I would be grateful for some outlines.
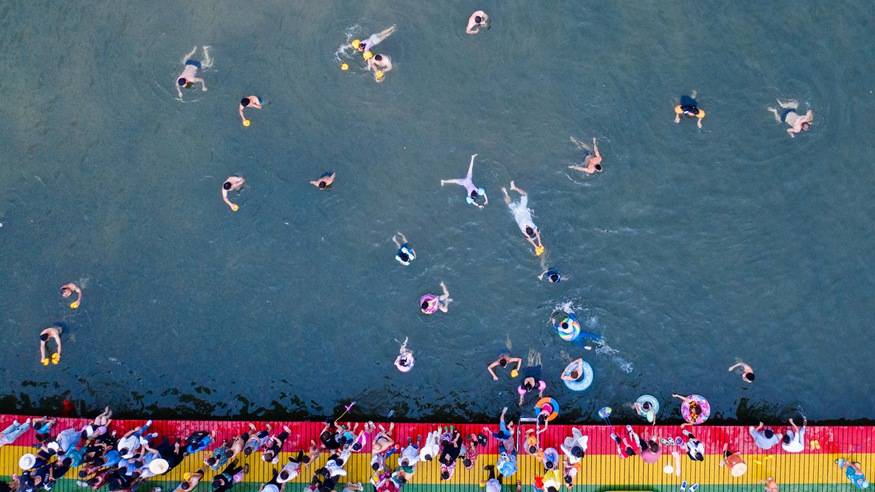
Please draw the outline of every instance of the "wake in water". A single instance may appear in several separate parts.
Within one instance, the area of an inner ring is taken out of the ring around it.
[[[582,321],[587,330],[574,329],[573,323],[580,323],[581,318],[576,315],[578,311],[585,312],[586,308],[574,306],[572,302],[568,301],[554,306],[549,322],[559,333],[562,340],[571,341],[590,351],[594,346],[596,354],[609,356],[612,362],[625,373],[631,373],[634,369],[633,364],[622,356],[619,350],[610,346],[604,336],[598,334],[594,331],[599,327],[598,317],[594,316],[587,317]],[[566,317],[557,323],[557,317]]]
[[[339,63],[348,60],[353,60],[357,50],[352,45],[352,40],[361,36],[363,31],[360,25],[356,24],[347,28],[344,33],[345,35],[345,43],[339,46],[334,55],[335,60]]]

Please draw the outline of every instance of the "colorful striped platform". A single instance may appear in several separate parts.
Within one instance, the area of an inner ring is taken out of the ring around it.
[[[623,426],[578,426],[589,438],[588,452],[582,461],[574,491],[677,491],[682,480],[700,484],[699,491],[761,491],[766,477],[775,476],[781,491],[847,491],[856,490],[833,461],[841,456],[859,462],[868,476],[875,476],[875,427],[809,426],[806,431],[805,450],[800,453],[787,453],[778,446],[767,452],[757,449],[745,426],[703,426],[690,429],[705,446],[705,461],[699,462],[690,461],[683,450],[671,445],[662,445],[663,453],[656,464],[646,464],[637,456],[621,459],[610,436],[611,430],[625,436]],[[438,462],[420,463],[412,480],[404,489],[417,492],[477,491],[485,477],[482,466],[496,463],[496,443],[491,438],[487,450],[481,453],[474,467],[468,471],[460,462],[453,477],[447,481],[440,481]],[[248,428],[248,422],[208,421],[156,421],[152,428],[162,436],[184,438],[196,430],[216,430],[219,441],[239,434]],[[284,448],[286,457],[296,450],[307,448],[311,439],[317,441],[323,424],[317,422],[270,422],[276,430],[285,424],[293,430]],[[7,477],[19,471],[17,464],[20,455],[33,451],[34,433],[29,431],[12,444],[0,448],[0,475]],[[519,472],[505,480],[505,490],[514,491],[518,479],[524,492],[531,492],[534,476],[543,474],[543,465],[521,449],[518,460]],[[207,453],[186,458],[184,463],[149,484],[169,492],[175,488],[184,472],[199,469]],[[271,467],[255,455],[249,457],[250,469],[244,482],[235,486],[234,491],[253,491],[270,478]],[[362,453],[354,454],[347,468],[347,481],[360,482],[370,491],[370,451],[367,445]],[[740,478],[733,478],[721,464],[723,443],[742,454],[748,465],[747,474]],[[409,438],[415,439],[444,424],[422,423],[395,424],[393,438],[403,447]],[[682,434],[678,426],[639,426],[632,427],[643,438],[657,437],[670,440]],[[541,445],[558,449],[563,439],[571,433],[571,425],[551,425],[541,436]],[[298,491],[327,456],[323,454],[317,462],[304,469],[296,482],[287,484],[285,491]],[[76,470],[72,470],[53,490],[62,491],[87,491],[75,485]],[[681,453],[681,477],[663,472],[664,466],[673,462],[671,452],[675,448]],[[115,420],[111,427],[120,434],[144,422],[140,420]],[[87,420],[60,418],[54,432],[71,427],[81,428]],[[485,424],[453,424],[465,435],[481,431]],[[21,423],[27,416],[0,415],[0,429],[6,428],[16,417]],[[207,474],[197,490],[208,491],[212,472],[207,468]],[[523,433],[534,426],[523,424],[519,430]],[[394,454],[389,460],[390,467],[397,462]],[[487,424],[488,429],[497,430],[497,424]],[[264,422],[255,422],[260,429]],[[773,426],[776,431],[785,427]],[[148,492],[151,487],[140,487]]]

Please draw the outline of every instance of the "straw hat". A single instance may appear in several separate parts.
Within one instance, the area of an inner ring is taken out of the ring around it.
[[[149,463],[148,467],[150,472],[155,475],[159,475],[163,474],[167,472],[169,468],[168,462],[164,459],[156,458]]]
[[[32,454],[28,453],[21,456],[18,463],[20,468],[23,470],[30,470],[36,463],[36,457]]]

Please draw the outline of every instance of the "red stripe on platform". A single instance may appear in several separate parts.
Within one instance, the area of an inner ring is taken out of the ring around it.
[[[308,448],[310,440],[317,441],[324,424],[319,422],[207,421],[176,421],[156,420],[151,428],[161,436],[185,438],[193,432],[201,430],[217,432],[217,440],[229,439],[249,430],[247,425],[252,422],[261,430],[269,422],[276,433],[284,424],[293,431],[283,450],[288,451]],[[806,429],[804,454],[835,454],[870,453],[875,452],[875,427],[853,426],[810,426]],[[767,451],[758,449],[745,426],[705,426],[687,428],[706,446],[706,454],[720,453],[724,443],[728,443],[732,450],[747,454],[788,454],[778,445]],[[478,433],[485,427],[496,433],[498,429],[498,424],[396,423],[392,437],[403,446],[409,437],[414,440],[421,435],[424,440],[427,433],[441,426],[452,425],[465,435]],[[625,426],[577,426],[584,434],[589,436],[588,454],[616,454],[616,447],[609,434],[613,431],[622,437],[626,435]],[[564,438],[571,434],[571,425],[550,425],[541,436],[541,448],[552,447],[558,449]],[[632,429],[643,438],[658,437],[667,439],[681,436],[680,426],[651,426],[635,425]],[[59,418],[53,432],[72,427],[80,428],[91,421],[86,419]],[[135,427],[143,424],[146,420],[113,420],[111,428],[121,434]],[[0,430],[16,419],[20,422],[37,416],[0,415]],[[33,445],[36,438],[31,430],[14,443],[20,445]],[[534,429],[533,425],[520,425],[520,447],[523,447],[525,429]],[[497,453],[497,442],[491,438],[486,453]],[[769,426],[778,433],[790,427]],[[819,444],[819,449],[812,449],[811,440]],[[370,452],[370,441],[363,451]],[[389,423],[381,423],[388,429]]]

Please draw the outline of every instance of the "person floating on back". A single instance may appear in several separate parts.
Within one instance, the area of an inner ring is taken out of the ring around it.
[[[395,25],[393,25],[388,28],[378,33],[373,34],[364,40],[354,39],[351,43],[352,48],[361,53],[372,50],[380,43],[386,39],[397,30]]]
[[[786,131],[792,137],[802,132],[806,132],[811,129],[813,121],[813,112],[810,108],[803,116],[797,112],[799,104],[797,100],[789,100],[785,101],[777,100],[780,110],[778,108],[768,107],[767,109],[774,114],[775,118],[778,123],[787,123],[789,126]]]
[[[466,177],[462,179],[457,179],[441,180],[441,186],[448,184],[454,184],[462,186],[465,188],[467,193],[466,202],[479,208],[484,208],[488,203],[488,198],[484,188],[479,188],[474,184],[472,179],[474,162],[478,154],[473,154],[470,159],[469,168]],[[481,196],[483,200],[483,204],[477,203]]]
[[[685,95],[680,97],[680,104],[676,105],[674,109],[675,113],[674,123],[680,123],[681,116],[683,116],[697,119],[697,127],[701,129],[702,127],[702,121],[705,117],[705,113],[702,109],[698,107],[698,103],[695,98],[696,98],[697,94],[694,90],[690,96]]]
[[[183,71],[178,76],[176,80],[176,89],[180,98],[183,98],[182,88],[190,88],[196,83],[201,85],[202,91],[207,91],[205,81],[197,76],[198,70],[205,69],[211,67],[213,62],[208,52],[209,46],[202,47],[204,57],[203,62],[192,58],[198,50],[196,45],[192,51],[183,57],[182,62],[184,66]]]

